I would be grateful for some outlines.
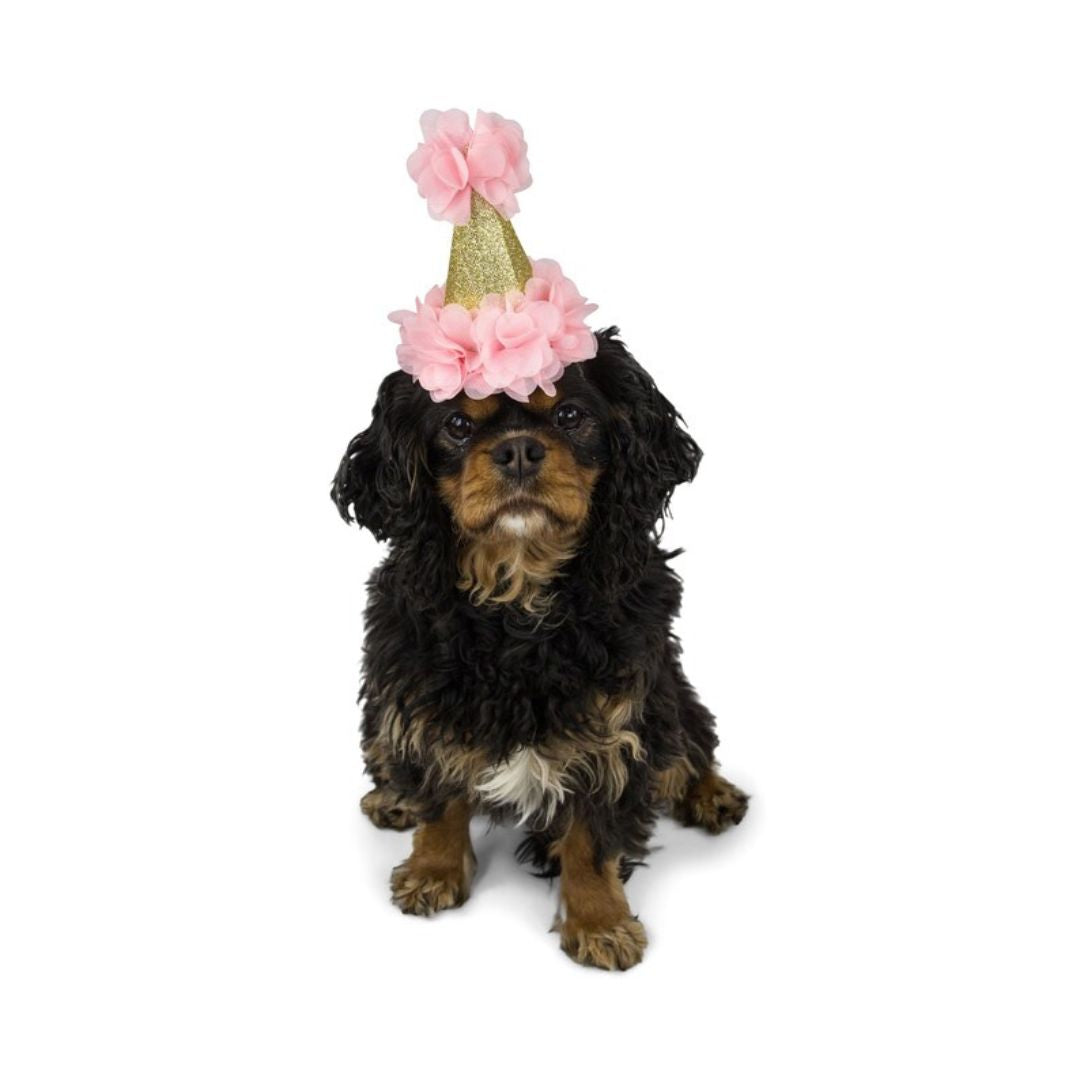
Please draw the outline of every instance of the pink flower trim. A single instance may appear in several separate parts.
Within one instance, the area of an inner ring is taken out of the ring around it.
[[[411,310],[394,311],[389,318],[400,325],[401,344],[397,348],[398,363],[438,402],[450,399],[462,391],[476,399],[502,392],[521,402],[538,388],[553,396],[555,384],[569,364],[595,357],[597,350],[596,338],[583,321],[597,306],[587,303],[554,260],[533,260],[531,277],[522,291],[488,295],[477,309],[470,310],[458,304],[444,305],[444,288],[435,287]]]
[[[515,194],[531,185],[526,143],[520,125],[495,113],[477,112],[475,127],[470,126],[467,114],[460,110],[428,110],[420,120],[424,140],[408,158],[407,169],[427,203],[430,215],[437,220],[447,220],[456,225],[467,225],[471,211],[471,194],[474,190],[508,219],[519,210]]]

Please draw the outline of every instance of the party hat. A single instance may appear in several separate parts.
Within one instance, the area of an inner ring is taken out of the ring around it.
[[[446,287],[435,286],[413,311],[396,311],[389,317],[400,325],[399,364],[439,402],[462,393],[479,399],[501,392],[523,402],[538,388],[550,396],[567,365],[596,355],[596,338],[583,321],[593,310],[554,260],[529,260],[508,218],[518,211],[516,193],[531,185],[526,143],[519,125],[496,114],[478,111],[474,128],[462,110],[428,111],[420,118],[424,139],[408,160],[408,170],[428,204],[430,216],[455,224]]]
[[[445,304],[460,304],[468,308],[477,308],[486,295],[522,291],[532,274],[532,267],[511,223],[474,190],[471,196],[471,215],[467,224],[454,227],[445,293]]]

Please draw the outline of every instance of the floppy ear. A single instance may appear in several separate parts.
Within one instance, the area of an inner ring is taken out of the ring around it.
[[[595,515],[596,529],[602,533],[597,548],[608,551],[618,564],[607,567],[603,576],[615,587],[624,587],[642,573],[653,541],[658,536],[675,487],[694,478],[703,453],[682,425],[681,417],[619,339],[617,326],[599,332],[597,357],[585,362],[585,375],[603,393],[611,408],[610,437],[610,461],[599,489]]]
[[[423,514],[424,491],[423,474],[428,469],[420,425],[424,394],[405,372],[397,371],[386,377],[380,387],[369,427],[351,440],[333,481],[331,496],[344,520],[349,523],[353,514],[359,526],[368,528],[379,540],[392,539],[410,530]]]

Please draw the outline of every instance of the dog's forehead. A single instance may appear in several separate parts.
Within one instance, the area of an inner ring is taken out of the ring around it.
[[[543,417],[549,415],[559,402],[569,395],[587,388],[588,382],[576,364],[567,368],[563,376],[555,386],[555,395],[549,395],[539,388],[530,395],[527,402],[519,402],[502,393],[493,394],[481,399],[473,399],[462,394],[454,405],[477,424],[504,417],[510,414],[524,412]]]
[[[537,389],[530,396],[527,402],[519,402],[502,393],[496,394],[480,399],[462,398],[459,406],[461,411],[476,423],[482,423],[513,412],[523,411],[539,415],[547,415],[563,396],[563,389],[560,385],[555,387],[555,396],[547,395],[543,390]]]

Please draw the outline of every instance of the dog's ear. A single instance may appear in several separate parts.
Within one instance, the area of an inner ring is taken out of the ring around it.
[[[585,376],[602,392],[610,406],[610,460],[599,490],[594,516],[596,528],[606,534],[598,546],[613,553],[615,562],[604,575],[611,587],[624,587],[641,573],[676,485],[694,479],[703,453],[682,425],[681,417],[617,336],[617,326],[598,333],[598,355],[584,364]]]
[[[344,520],[348,522],[354,518],[359,525],[367,528],[380,540],[390,539],[408,532],[423,513],[421,506],[427,462],[421,427],[422,411],[426,395],[404,371],[398,371],[387,376],[380,386],[369,427],[351,440],[333,481],[331,496]]]
[[[645,529],[652,529],[667,511],[674,488],[679,484],[694,479],[703,453],[682,425],[682,418],[668,400],[660,393],[652,379],[617,337],[618,329],[614,327],[598,333],[598,354],[587,365],[587,377],[601,390],[611,407],[611,460],[609,471],[621,500]]]

